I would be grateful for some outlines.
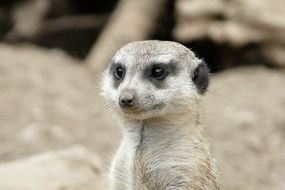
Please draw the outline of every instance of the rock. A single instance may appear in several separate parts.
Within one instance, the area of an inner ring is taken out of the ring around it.
[[[50,2],[46,0],[34,0],[30,1],[26,1],[19,4],[15,6],[15,10],[14,8],[13,13],[14,24],[12,32],[8,34],[7,38],[13,38],[16,36],[22,37],[29,38],[35,37],[39,30],[43,20],[47,13],[50,5]]]
[[[98,79],[99,75],[95,75],[89,70],[87,66],[76,60],[71,58],[61,51],[55,49],[49,50],[28,45],[10,46],[11,45],[0,44],[0,118],[0,162],[17,159],[23,157],[50,149],[56,149],[79,143],[96,152],[100,152],[102,156],[109,156],[116,145],[119,137],[118,129],[112,126],[112,118],[99,94],[99,86]],[[110,159],[103,159],[108,164]],[[109,135],[114,138],[105,138]]]
[[[210,139],[216,157],[218,161],[218,165],[221,172],[221,178],[225,189],[234,190],[269,190],[281,190],[285,189],[285,166],[284,164],[285,156],[285,90],[284,86],[285,80],[284,72],[261,67],[242,67],[226,71],[213,76],[209,91],[205,98],[204,104],[205,112],[205,131]]]
[[[268,59],[268,62],[284,68],[285,66],[285,60],[284,53],[279,53],[285,51],[285,8],[283,0],[274,0],[270,1],[264,0],[251,0],[253,1],[241,0],[230,1],[224,0],[214,0],[210,3],[206,0],[178,0],[176,3],[176,20],[177,24],[174,30],[174,36],[176,40],[183,42],[188,42],[208,39],[218,44],[227,44],[234,48],[242,48],[253,44],[258,47],[256,51],[258,56],[263,56],[263,59]]]
[[[58,151],[52,151],[32,156],[33,157],[18,160],[11,162],[0,164],[0,189],[7,190],[84,190],[102,190],[107,189],[104,177],[102,171],[102,166],[97,156],[80,146],[73,147]]]

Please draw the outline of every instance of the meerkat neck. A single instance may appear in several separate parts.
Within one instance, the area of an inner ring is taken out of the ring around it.
[[[143,121],[135,120],[124,120],[123,127],[123,131],[124,137],[132,146],[138,147],[142,144],[156,144],[165,143],[165,141],[179,141],[189,139],[194,136],[195,137],[200,136],[201,131],[201,127],[199,119],[187,119],[182,120],[182,119],[174,122],[167,120],[164,121],[160,120],[147,120]]]

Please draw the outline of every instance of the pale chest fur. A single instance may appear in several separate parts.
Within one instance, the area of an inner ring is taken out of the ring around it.
[[[207,147],[207,143],[198,131],[192,130],[191,132],[189,128],[175,128],[158,127],[154,128],[153,126],[142,125],[142,126],[129,130],[126,134],[123,142],[117,154],[113,164],[111,174],[115,189],[113,190],[187,190],[218,189],[216,182],[215,168],[212,165],[212,161]]]

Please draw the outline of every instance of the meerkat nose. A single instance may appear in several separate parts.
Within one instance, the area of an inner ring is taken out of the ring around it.
[[[131,89],[126,89],[122,91],[119,98],[119,104],[121,108],[130,108],[134,107],[135,103],[135,91]]]

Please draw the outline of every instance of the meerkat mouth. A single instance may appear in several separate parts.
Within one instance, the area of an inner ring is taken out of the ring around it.
[[[138,115],[146,113],[148,110],[140,108],[141,107],[137,107],[133,108],[124,108],[120,109],[122,113],[129,114]]]
[[[161,111],[165,106],[165,105],[161,103],[162,104],[158,104],[151,106],[153,107],[148,108],[142,107],[136,107],[130,108],[120,109],[124,116],[125,115],[126,117],[143,118],[149,118],[155,116],[161,112]]]

